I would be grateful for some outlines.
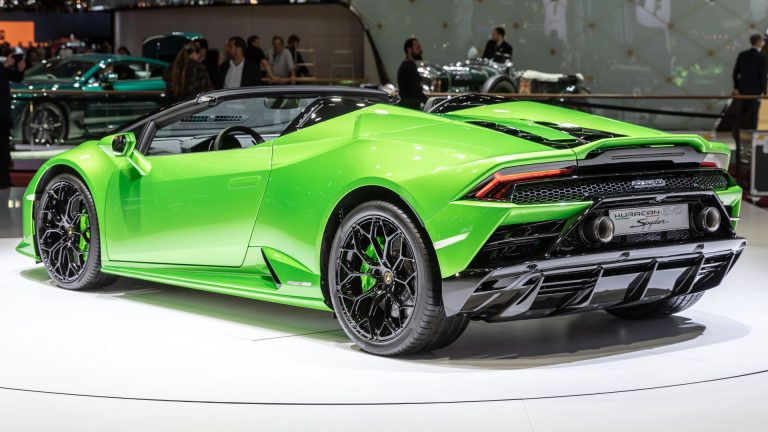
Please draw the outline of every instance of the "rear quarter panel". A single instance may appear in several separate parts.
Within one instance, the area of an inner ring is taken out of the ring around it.
[[[574,159],[571,150],[556,150],[474,126],[398,107],[375,105],[278,138],[274,145],[273,169],[262,207],[251,238],[251,246],[271,246],[299,261],[314,273],[320,274],[320,253],[325,226],[337,204],[350,192],[364,186],[379,186],[391,190],[407,202],[423,223],[432,242],[467,232],[478,233],[471,239],[474,246],[459,245],[461,260],[448,260],[438,254],[443,276],[452,274],[467,262],[514,206],[508,205],[459,206],[450,204],[459,199],[476,184],[502,166]]]

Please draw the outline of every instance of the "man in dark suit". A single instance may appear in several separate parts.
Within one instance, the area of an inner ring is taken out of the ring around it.
[[[10,172],[11,166],[10,143],[10,130],[12,126],[11,110],[10,105],[11,105],[10,82],[18,82],[22,80],[24,76],[24,70],[26,66],[25,60],[19,56],[9,55],[4,65],[0,65],[0,189],[10,188],[11,184]]]
[[[235,35],[229,39],[225,49],[229,59],[220,66],[217,76],[216,88],[231,88],[253,86],[257,86],[262,84],[260,65],[246,58],[245,57],[246,44],[244,39]]]
[[[750,37],[751,48],[739,54],[733,71],[734,94],[749,95],[765,95],[768,76],[768,58],[761,51],[766,42],[761,34],[755,34]],[[739,100],[740,104],[739,117],[742,129],[756,129],[758,121],[758,114],[760,103],[759,99]]]
[[[513,49],[511,45],[505,41],[505,31],[503,27],[497,27],[492,30],[491,38],[486,45],[483,53],[482,58],[491,60],[497,63],[503,63],[508,60],[512,60]]]
[[[398,88],[402,106],[420,110],[422,105],[427,99],[422,88],[421,79],[416,62],[422,60],[422,50],[420,42],[415,38],[408,38],[404,44],[405,58],[401,64],[397,72]]]

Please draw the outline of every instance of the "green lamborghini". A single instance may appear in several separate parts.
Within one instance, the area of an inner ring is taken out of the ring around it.
[[[265,87],[214,91],[145,116],[113,135],[83,144],[49,160],[35,175],[25,194],[23,240],[16,250],[42,263],[58,286],[74,290],[100,288],[123,276],[333,312],[350,338],[368,353],[396,355],[439,349],[459,338],[470,320],[500,321],[542,317],[600,309],[625,320],[658,317],[682,311],[724,280],[746,244],[734,231],[739,216],[741,190],[727,173],[729,148],[693,135],[674,135],[581,112],[537,103],[469,94],[431,103],[427,113],[395,106],[384,92],[332,87]]]

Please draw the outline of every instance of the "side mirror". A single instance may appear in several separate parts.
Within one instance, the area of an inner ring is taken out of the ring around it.
[[[136,142],[135,136],[133,132],[129,132],[108,136],[102,139],[100,144],[103,146],[111,146],[111,150],[114,156],[124,157],[136,170],[142,176],[147,175],[151,169],[151,163],[139,152],[135,150]]]
[[[119,155],[123,156],[128,157],[132,154],[135,148],[136,142],[135,135],[131,132],[126,133],[114,135],[113,134],[111,144],[112,150],[115,155]]]

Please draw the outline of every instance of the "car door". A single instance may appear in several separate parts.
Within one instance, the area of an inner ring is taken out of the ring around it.
[[[272,157],[272,141],[256,144],[252,137],[242,134],[235,137],[242,148],[227,150],[209,151],[213,136],[230,126],[247,126],[264,131],[263,117],[257,108],[260,100],[225,101],[216,106],[157,127],[148,126],[145,135],[152,134],[150,145],[143,153],[152,166],[148,173],[141,175],[134,169],[124,167],[116,171],[108,187],[106,202],[106,249],[109,260],[163,264],[224,266],[236,267],[242,264],[254,224],[269,176]]]

